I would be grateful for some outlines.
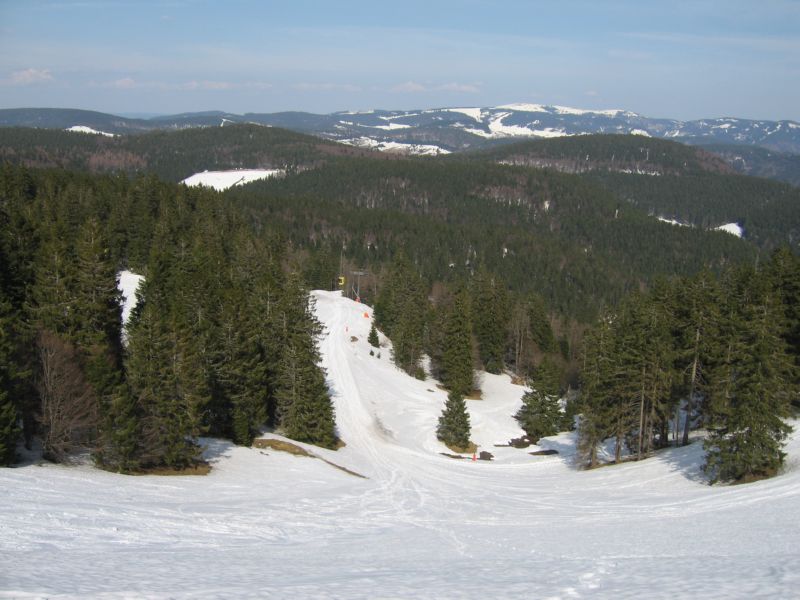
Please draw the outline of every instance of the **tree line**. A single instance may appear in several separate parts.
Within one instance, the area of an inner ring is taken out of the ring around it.
[[[167,467],[179,469],[195,465],[200,456],[199,435],[225,436],[240,444],[249,444],[268,422],[293,439],[333,447],[336,443],[333,409],[315,342],[321,332],[302,279],[288,267],[285,242],[279,237],[257,234],[213,192],[166,184],[152,178],[94,177],[57,171],[31,171],[5,165],[0,170],[0,454],[5,465],[13,461],[20,436],[28,446],[38,438],[48,459],[65,461],[77,451],[89,452],[103,468],[126,471]],[[123,343],[117,272],[128,267],[146,276]]]
[[[634,294],[614,310],[607,310],[583,340],[579,441],[579,454],[586,467],[599,464],[598,452],[605,440],[612,439],[615,463],[629,457],[642,458],[667,445],[687,445],[694,427],[707,430],[705,469],[711,481],[746,481],[775,474],[784,462],[783,442],[791,429],[784,419],[799,408],[798,368],[800,356],[800,259],[784,246],[760,267],[734,267],[718,277],[708,272],[655,285],[648,293]]]

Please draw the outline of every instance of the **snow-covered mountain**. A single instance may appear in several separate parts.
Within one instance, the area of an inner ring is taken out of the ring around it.
[[[206,477],[127,476],[99,470],[89,465],[74,467],[33,463],[0,472],[0,598],[523,598],[796,598],[800,563],[800,434],[793,434],[787,445],[787,472],[772,479],[739,486],[708,486],[701,471],[702,442],[664,451],[650,459],[582,472],[573,466],[574,433],[545,438],[539,446],[559,452],[552,456],[531,456],[528,449],[496,446],[522,434],[513,417],[524,389],[505,376],[483,375],[483,399],[468,401],[474,441],[495,456],[493,461],[454,460],[435,436],[436,421],[447,395],[432,380],[418,381],[393,366],[389,341],[382,339],[381,357],[371,355],[367,338],[373,311],[334,292],[314,292],[317,316],[326,328],[320,347],[334,401],[338,431],[346,446],[334,452],[300,444],[318,459],[294,456],[269,449],[237,447],[223,440],[205,439],[205,455],[214,468]]]
[[[59,109],[0,109],[0,126],[19,126],[53,128],[86,127],[110,133],[132,133],[160,129],[218,126],[242,122],[281,127],[361,146],[371,146],[386,150],[424,154],[462,151],[506,139],[544,138],[597,133],[635,134],[669,139],[694,144],[729,144],[764,147],[774,151],[800,154],[800,123],[787,120],[777,121],[730,118],[713,118],[689,121],[649,117],[621,109],[590,110],[554,105],[517,103],[488,107],[456,107],[403,111],[378,110],[342,112],[322,115],[300,112],[260,113],[237,114],[215,111],[164,116],[148,119],[130,119],[96,112]]]

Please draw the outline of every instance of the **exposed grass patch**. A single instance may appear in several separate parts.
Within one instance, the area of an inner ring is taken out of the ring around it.
[[[295,456],[307,457],[320,460],[333,467],[346,473],[360,478],[367,479],[365,476],[310,452],[295,444],[283,440],[271,439],[264,439],[260,438],[253,441],[253,447],[261,449],[270,449],[278,451],[286,452]],[[337,438],[337,442],[335,446],[336,450],[345,446],[345,442]]]
[[[278,451],[286,452],[293,455],[298,456],[315,457],[303,448],[295,444],[283,440],[271,439],[256,439],[253,443],[253,447],[261,449],[272,449]]]
[[[477,452],[478,447],[474,442],[469,442],[467,446],[463,447],[456,446],[452,446],[447,444],[444,444],[453,452],[463,454],[472,454]]]
[[[470,400],[482,400],[482,391],[478,389],[479,390],[474,390],[469,393],[470,394],[465,395],[465,399]]]

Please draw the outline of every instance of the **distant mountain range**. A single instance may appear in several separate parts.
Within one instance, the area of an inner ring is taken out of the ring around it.
[[[666,139],[707,147],[721,156],[735,170],[744,174],[773,178],[800,185],[800,124],[789,120],[778,121],[720,118],[686,121],[650,118],[626,110],[589,110],[551,105],[529,104],[509,104],[485,108],[443,108],[407,111],[378,110],[324,114],[293,112],[235,114],[219,111],[197,112],[146,118],[129,118],[105,113],[72,109],[27,108],[0,110],[0,127],[29,127],[115,134],[137,134],[151,131],[223,126],[236,123],[247,123],[283,128],[355,146],[405,154],[432,155],[467,151],[528,139],[543,139],[590,134],[630,134]]]
[[[322,115],[301,112],[249,113],[242,115],[218,111],[187,113],[145,119],[124,117],[98,112],[68,109],[25,108],[0,110],[0,125],[64,129],[81,126],[113,134],[128,134],[155,130],[222,125],[242,122],[281,127],[356,145],[375,147],[381,145],[393,149],[402,149],[402,145],[417,146],[407,149],[417,153],[456,152],[510,139],[545,138],[597,133],[623,133],[671,139],[692,144],[730,144],[762,147],[773,151],[800,154],[800,124],[792,121],[772,121],[731,118],[718,118],[689,121],[649,118],[626,110],[589,110],[538,104],[510,104],[488,108],[444,108],[408,111],[385,111],[342,112]]]

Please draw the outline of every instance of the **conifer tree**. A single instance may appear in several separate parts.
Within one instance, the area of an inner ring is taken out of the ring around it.
[[[580,406],[581,412],[578,429],[578,456],[583,465],[590,468],[598,465],[597,450],[599,446],[612,430],[612,416],[609,408],[613,397],[611,392],[613,379],[613,333],[612,329],[613,315],[605,313],[596,325],[585,334],[584,341],[583,362],[581,372],[581,397]]]
[[[378,334],[373,321],[368,336],[368,342],[372,347],[378,348],[380,344]]]
[[[466,409],[466,405],[463,397],[455,391],[450,391],[445,406],[439,418],[437,430],[437,438],[451,448],[458,451],[466,451],[470,444],[470,435],[471,429],[469,416]]]
[[[500,373],[504,365],[504,360],[506,336],[509,319],[508,300],[506,289],[498,277],[492,275],[485,268],[481,268],[475,276],[472,283],[473,291],[473,330],[478,343],[479,354],[484,367],[487,372],[496,374]]]
[[[712,481],[745,481],[775,474],[784,461],[783,443],[791,428],[783,419],[789,415],[790,400],[797,391],[797,383],[792,377],[793,366],[786,352],[785,342],[781,336],[781,304],[765,278],[745,270],[737,275],[734,289],[729,290],[729,303],[735,302],[737,310],[728,312],[729,320],[708,389],[710,395],[708,415],[710,434],[705,444],[708,451],[706,469]]]
[[[19,410],[13,396],[14,387],[13,382],[15,375],[14,371],[15,355],[14,332],[10,303],[6,300],[2,281],[0,281],[0,466],[11,464],[15,458],[16,446],[20,431],[18,426]]]
[[[422,280],[403,253],[399,252],[394,261],[387,277],[376,298],[375,315],[376,325],[381,328],[392,341],[392,353],[395,364],[409,374],[419,377],[425,376],[419,365],[424,346],[427,306],[425,290]]]
[[[121,294],[117,289],[116,270],[104,235],[97,220],[91,218],[80,228],[76,251],[77,270],[74,280],[74,331],[70,337],[81,351],[86,377],[93,387],[105,413],[111,395],[121,380],[122,359],[121,322]]]
[[[280,363],[276,375],[275,388],[276,414],[279,425],[287,436],[297,440],[331,448],[336,444],[334,408],[326,385],[324,372],[318,364],[320,357],[316,342],[322,328],[313,313],[313,304],[296,276],[292,275],[287,283],[278,311],[283,333]]]
[[[469,298],[466,291],[460,291],[455,297],[453,302],[448,311],[444,326],[443,347],[441,361],[441,381],[447,389],[463,397],[471,393],[474,385],[474,377]]]
[[[561,423],[561,408],[559,399],[560,391],[559,373],[555,365],[549,358],[545,358],[541,364],[536,370],[530,382],[531,389],[524,394],[522,400],[523,404],[514,416],[525,432],[531,443],[536,444],[541,437],[553,435],[559,432]]]

